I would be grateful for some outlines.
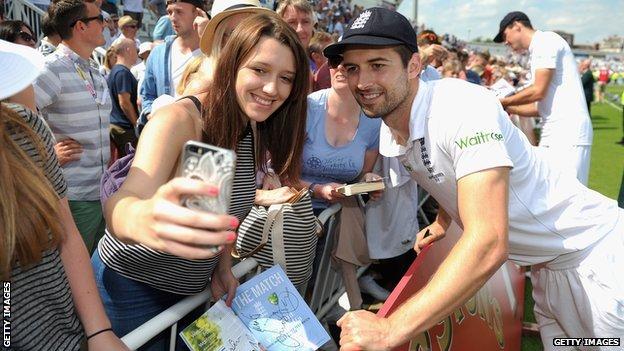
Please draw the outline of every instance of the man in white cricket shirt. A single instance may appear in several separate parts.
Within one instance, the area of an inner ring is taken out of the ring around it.
[[[441,207],[437,220],[417,234],[416,251],[443,237],[451,219],[463,227],[463,234],[427,285],[413,296],[388,318],[381,318],[367,311],[348,312],[338,323],[341,328],[341,350],[388,350],[403,344],[440,321],[477,292],[507,259],[533,268],[531,275],[534,288],[535,311],[545,349],[553,349],[552,337],[623,337],[624,329],[624,212],[615,201],[585,187],[572,175],[552,167],[511,122],[495,95],[483,88],[457,79],[445,79],[429,82],[420,81],[421,64],[416,45],[416,35],[408,20],[396,12],[380,8],[372,8],[365,11],[350,24],[341,41],[326,48],[324,52],[334,66],[344,69],[354,96],[367,116],[382,116],[380,151],[386,157],[398,157],[419,185],[437,199]],[[426,230],[433,235],[423,239]]]
[[[581,80],[573,54],[567,42],[555,32],[535,30],[526,14],[516,11],[506,15],[500,23],[500,28],[494,42],[503,42],[516,52],[529,51],[532,85],[517,94],[501,99],[501,103],[509,113],[527,117],[540,116],[543,122],[539,146],[543,148],[553,166],[572,172],[583,184],[587,185],[589,170],[593,131],[584,96]]]

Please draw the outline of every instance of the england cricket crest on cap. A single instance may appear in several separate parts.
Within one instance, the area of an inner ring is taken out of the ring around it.
[[[359,15],[359,16],[353,23],[351,27],[351,29],[359,29],[364,28],[364,27],[368,21],[371,15],[371,12],[367,10]]]

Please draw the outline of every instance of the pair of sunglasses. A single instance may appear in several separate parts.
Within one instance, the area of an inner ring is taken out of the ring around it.
[[[329,67],[335,69],[343,62],[343,58],[342,55],[335,55],[337,56],[332,56],[328,57],[328,61]]]
[[[125,28],[131,28],[135,29],[139,26],[135,25],[126,25],[122,27]]]
[[[28,42],[32,42],[35,43],[36,41],[36,39],[30,33],[22,31],[21,30],[18,34],[18,37],[23,40]]]
[[[79,21],[84,23],[86,24],[91,21],[96,20],[97,20],[101,23],[105,22],[104,21],[104,18],[102,14],[101,13],[97,16],[82,18],[78,19],[71,23],[70,26],[71,27],[75,26]]]

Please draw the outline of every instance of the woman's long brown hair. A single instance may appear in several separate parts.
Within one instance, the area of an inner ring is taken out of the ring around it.
[[[40,138],[23,120],[17,113],[0,103],[0,263],[0,275],[3,280],[8,280],[13,266],[17,262],[23,267],[27,267],[40,261],[44,250],[57,246],[62,239],[62,226],[59,219],[59,198],[41,169],[11,138],[11,133],[19,133],[33,142],[43,159],[48,156]]]
[[[237,101],[235,87],[237,74],[243,62],[262,38],[267,37],[275,39],[290,49],[294,55],[296,71],[291,92],[282,105],[265,121],[257,124],[257,134],[255,154],[256,164],[265,171],[267,158],[270,154],[272,167],[279,176],[293,186],[299,183],[301,171],[301,157],[305,138],[307,99],[310,72],[307,56],[295,32],[276,14],[257,14],[249,17],[239,24],[219,56],[213,78],[213,83],[203,104],[204,108],[203,141],[218,146],[233,149],[245,132],[249,119],[244,114]]]

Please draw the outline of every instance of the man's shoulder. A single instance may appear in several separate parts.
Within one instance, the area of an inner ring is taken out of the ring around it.
[[[463,80],[452,78],[445,78],[428,83],[431,91],[429,118],[446,122],[457,121],[462,121],[466,119],[479,118],[479,115],[491,110],[487,107],[495,107],[498,101],[492,92],[481,86],[476,85]]]

